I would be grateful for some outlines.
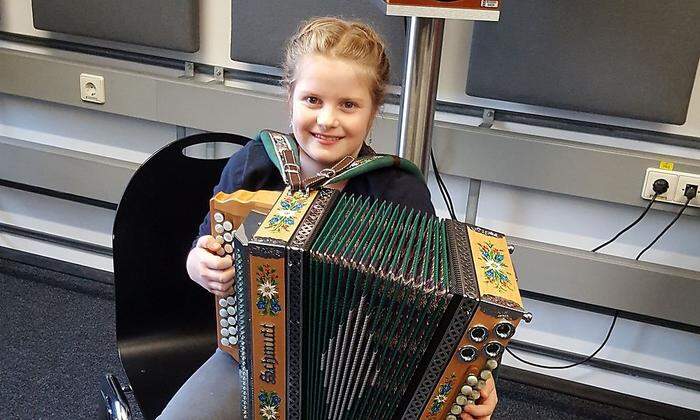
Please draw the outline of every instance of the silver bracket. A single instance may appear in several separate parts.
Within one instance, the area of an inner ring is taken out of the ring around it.
[[[221,83],[222,85],[225,81],[224,74],[225,74],[224,69],[223,67],[214,66],[214,75],[216,83]]]
[[[194,78],[194,63],[192,62],[185,62],[185,73],[180,77],[183,78],[190,79]]]
[[[484,109],[483,114],[483,120],[479,127],[484,128],[491,128],[493,125],[494,121],[495,111],[492,109]]]

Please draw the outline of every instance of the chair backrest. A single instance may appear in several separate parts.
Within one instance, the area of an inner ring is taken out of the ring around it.
[[[251,139],[237,135],[220,133],[204,133],[177,140],[156,153],[141,166],[129,182],[118,207],[113,229],[113,246],[117,343],[122,363],[145,418],[154,418],[181,385],[216,349],[214,297],[190,280],[185,269],[186,257],[197,234],[197,229],[208,209],[208,202],[227,159],[208,160],[188,157],[182,153],[185,148],[197,144],[215,142],[243,145]]]

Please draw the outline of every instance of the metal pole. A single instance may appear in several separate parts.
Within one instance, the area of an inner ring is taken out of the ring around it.
[[[406,52],[404,80],[402,90],[399,120],[400,121],[397,154],[401,157],[408,159],[418,166],[426,177],[428,173],[434,116],[444,27],[444,19],[410,17],[407,47]]]

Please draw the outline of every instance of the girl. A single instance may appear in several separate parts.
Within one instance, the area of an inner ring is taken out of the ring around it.
[[[389,65],[384,44],[374,30],[360,22],[349,22],[334,18],[317,18],[306,23],[291,39],[287,47],[284,68],[284,84],[287,89],[292,132],[298,144],[302,179],[308,178],[333,165],[346,156],[358,157],[374,153],[365,143],[384,95],[389,76]],[[183,418],[230,419],[239,417],[240,386],[236,363],[228,354],[218,351],[183,385],[159,418],[164,419]],[[434,214],[427,186],[412,175],[393,167],[376,170],[330,186],[350,193],[370,196]],[[224,191],[229,193],[241,189],[252,190],[282,190],[285,186],[278,170],[267,156],[259,137],[231,157],[214,192]],[[209,216],[199,229],[200,236],[188,257],[186,266],[191,279],[215,295],[232,293],[234,274],[231,258],[216,256],[220,246],[210,234]],[[489,419],[497,401],[493,380],[482,391],[482,404],[469,406],[462,415],[463,419]]]

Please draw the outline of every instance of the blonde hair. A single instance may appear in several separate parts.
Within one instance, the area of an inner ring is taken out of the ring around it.
[[[283,83],[291,97],[296,79],[296,74],[300,60],[308,54],[317,54],[329,57],[344,59],[362,65],[369,77],[371,95],[375,109],[383,103],[390,72],[389,62],[384,41],[372,28],[362,22],[345,20],[333,17],[323,17],[311,19],[302,23],[297,32],[290,39],[285,52]]]

